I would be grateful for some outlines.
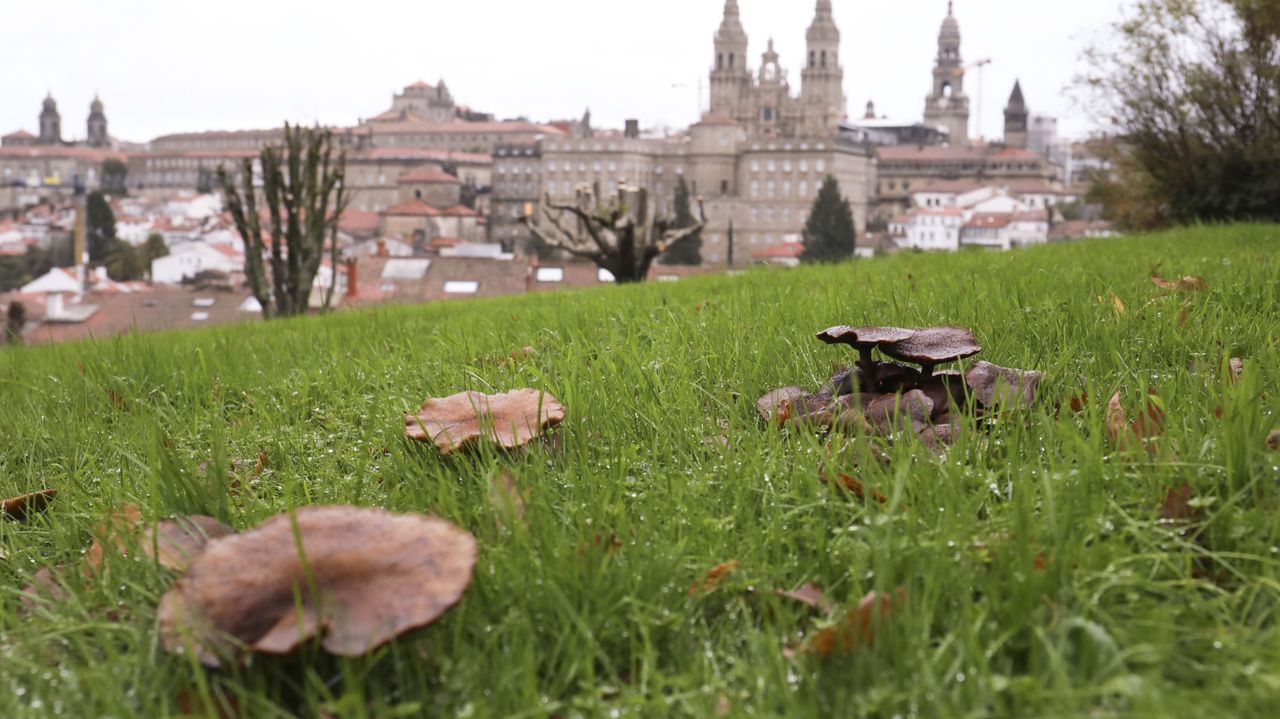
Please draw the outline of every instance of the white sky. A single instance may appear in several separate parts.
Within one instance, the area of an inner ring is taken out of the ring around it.
[[[523,115],[535,120],[576,117],[589,105],[596,127],[621,126],[623,119],[637,116],[645,127],[686,125],[697,118],[699,81],[705,86],[724,0],[322,0],[4,0],[0,26],[7,26],[0,77],[0,135],[21,128],[37,132],[41,99],[51,89],[62,113],[64,139],[83,137],[88,106],[96,90],[104,101],[113,137],[140,142],[170,132],[278,126],[284,120],[348,124],[388,109],[392,92],[414,81],[445,79],[457,102],[504,117]],[[1086,135],[1092,126],[1064,91],[1080,68],[1080,53],[1133,0],[956,0],[966,62],[991,57],[983,82],[983,135],[1000,134],[1003,108],[1015,78],[1021,78],[1031,112],[1060,116],[1064,134]],[[849,115],[860,118],[867,100],[874,99],[879,113],[900,120],[919,120],[930,85],[938,28],[946,12],[946,0],[833,0],[840,29]],[[805,31],[813,15],[814,0],[739,0],[755,66],[771,35],[797,93]],[[977,76],[971,72],[966,87],[977,113]]]

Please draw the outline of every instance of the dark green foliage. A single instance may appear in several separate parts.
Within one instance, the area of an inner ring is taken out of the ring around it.
[[[264,228],[259,211],[259,194],[254,186],[254,160],[245,157],[236,176],[220,166],[218,174],[227,206],[246,247],[246,278],[267,319],[306,313],[315,281],[327,247],[334,274],[323,295],[323,307],[329,307],[336,287],[338,261],[337,224],[349,201],[342,182],[345,174],[346,151],[335,149],[330,131],[285,125],[283,147],[269,146],[260,151],[262,194],[269,222]],[[263,255],[269,251],[269,266],[264,266]],[[264,232],[269,234],[269,241],[264,241]]]
[[[1280,5],[1272,0],[1141,0],[1116,28],[1117,41],[1090,51],[1091,69],[1080,84],[1096,98],[1098,115],[1111,119],[1120,138],[1112,175],[1097,177],[1090,197],[1107,202],[1108,217],[1128,227],[1239,219],[1280,220],[1280,100]]]
[[[726,238],[727,246],[727,263],[729,267],[733,267],[735,263],[735,240],[733,223],[731,219],[728,225]]]
[[[149,273],[150,264],[146,254],[146,248],[136,248],[122,240],[116,239],[111,242],[111,250],[103,264],[107,267],[108,275],[116,281],[132,281],[144,279]]]
[[[0,256],[0,293],[6,292],[16,289],[49,271],[53,266],[51,255],[49,251],[36,247],[32,247],[22,256]]]
[[[113,253],[116,236],[116,225],[113,211],[103,192],[93,192],[86,197],[86,239],[90,262],[94,264],[102,264]]]
[[[671,247],[659,260],[660,264],[673,265],[698,266],[703,262],[700,252],[702,243],[700,230],[689,237]],[[682,175],[676,185],[673,204],[674,216],[672,227],[676,229],[683,229],[695,226],[698,222],[693,213],[689,188]]]
[[[123,195],[127,193],[127,165],[119,159],[109,158],[103,162],[101,170],[101,191],[110,195]]]
[[[26,309],[24,304],[20,301],[13,301],[8,306],[6,315],[5,338],[6,343],[13,344],[21,344],[23,340],[22,332],[26,322]]]
[[[804,262],[836,262],[851,258],[854,253],[856,231],[852,213],[848,200],[842,196],[836,179],[829,175],[825,180],[814,202],[804,230],[804,249],[800,259]]]
[[[148,264],[156,259],[168,256],[170,254],[169,249],[162,235],[158,233],[151,233],[147,238],[145,246],[145,253]]]

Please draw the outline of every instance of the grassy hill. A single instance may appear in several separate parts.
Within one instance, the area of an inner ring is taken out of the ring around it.
[[[323,318],[0,351],[0,498],[54,486],[62,492],[45,514],[25,522],[0,521],[0,678],[6,717],[174,715],[183,691],[234,697],[246,716],[1223,716],[1271,716],[1280,693],[1280,454],[1268,451],[1265,437],[1280,424],[1280,227],[1241,226],[1037,248],[1004,254],[910,255],[844,265],[548,295],[349,312]],[[205,512],[243,530],[291,506],[344,503],[437,514],[475,533],[480,549],[473,582],[463,601],[436,623],[362,659],[336,660],[313,651],[215,674],[162,652],[155,637],[155,606],[174,576],[151,562],[115,556],[69,597],[18,614],[20,591],[40,567],[77,561],[102,518],[124,503],[137,503],[147,518]],[[970,326],[984,345],[983,360],[1047,372],[1038,410],[1004,417],[938,459],[914,441],[895,445],[888,464],[853,464],[864,442],[762,429],[753,406],[760,394],[789,383],[816,387],[851,354],[815,341],[814,332],[841,323]],[[546,388],[569,407],[559,449],[449,457],[404,441],[402,417],[429,396],[520,387]],[[812,582],[843,608],[872,591],[907,590],[872,645],[846,655],[787,657],[832,619],[775,593]],[[1168,419],[1154,454],[1116,452],[1103,428],[1106,400],[1120,386],[1134,416],[1148,387],[1158,393]],[[1205,517],[1193,529],[1160,521],[1168,490],[1187,483]],[[818,479],[823,466],[848,470],[888,500],[864,502]],[[1203,276],[1207,290],[1169,295],[1151,284],[1151,273]],[[492,488],[504,471],[514,476],[527,504],[522,522]],[[713,590],[691,594],[689,586],[729,559],[739,563]],[[1229,356],[1246,358],[1245,374],[1233,384],[1219,366]],[[537,353],[517,363],[476,363],[526,346]],[[1092,398],[1079,414],[1055,406],[1084,391]]]

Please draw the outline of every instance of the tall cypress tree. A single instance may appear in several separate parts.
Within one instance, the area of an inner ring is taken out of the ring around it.
[[[702,243],[700,231],[691,237],[677,244],[661,257],[659,263],[667,265],[686,265],[695,266],[703,263],[700,252]],[[674,208],[675,216],[672,228],[677,230],[695,226],[697,221],[692,212],[689,188],[684,178],[680,177],[677,183],[674,194]]]
[[[848,200],[842,196],[836,179],[828,174],[815,200],[805,227],[803,240],[804,248],[800,258],[802,262],[836,262],[851,258],[854,254],[856,229]]]
[[[86,224],[87,248],[91,262],[97,264],[105,262],[115,249],[116,235],[116,225],[113,211],[102,192],[93,192],[86,197]]]

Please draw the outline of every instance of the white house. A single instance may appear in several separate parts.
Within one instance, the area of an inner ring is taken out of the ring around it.
[[[152,281],[156,283],[177,284],[204,271],[214,271],[232,273],[242,271],[244,267],[244,256],[232,246],[199,242],[190,242],[172,246],[170,255],[152,261]]]
[[[899,242],[903,248],[926,250],[940,250],[953,251],[960,248],[960,231],[966,220],[965,213],[962,209],[954,207],[941,207],[939,208],[917,209],[911,213],[906,225],[906,233],[905,242]]]

